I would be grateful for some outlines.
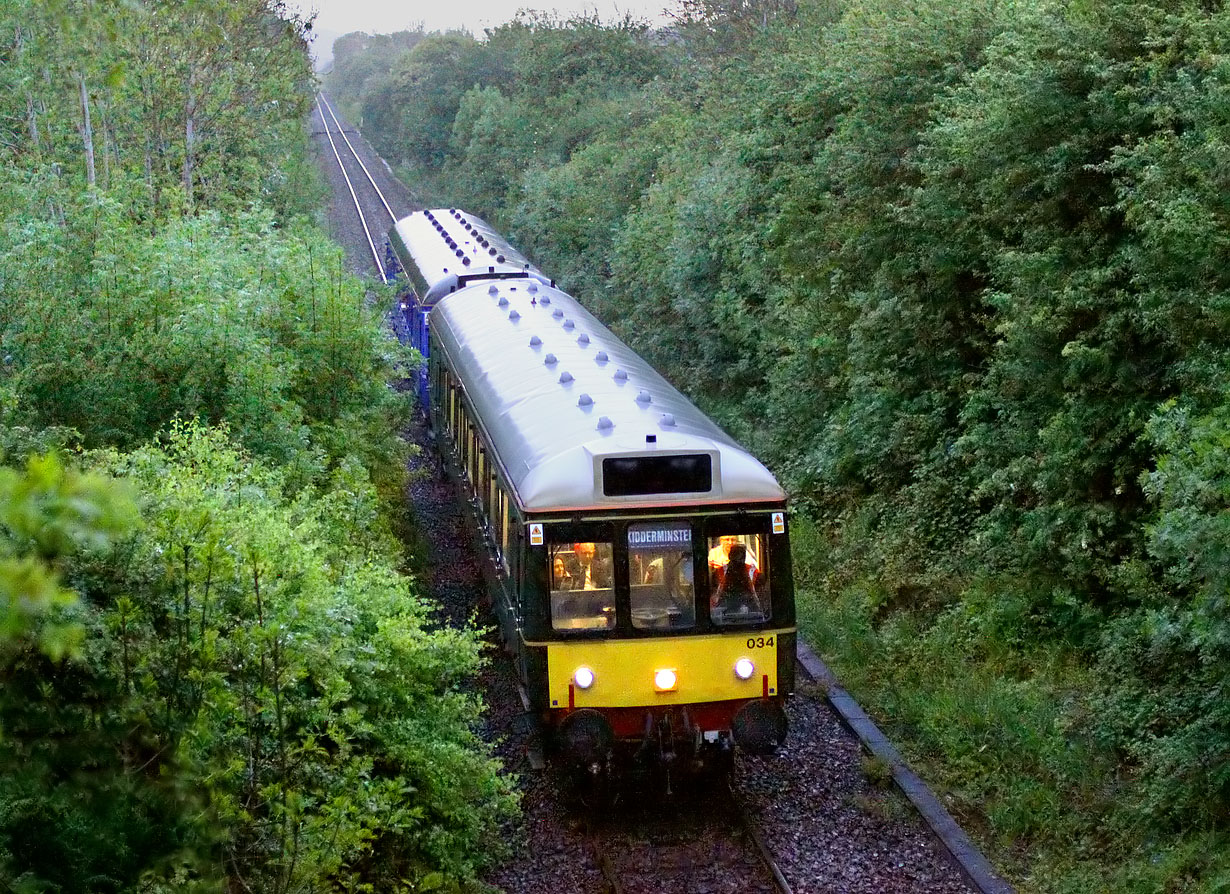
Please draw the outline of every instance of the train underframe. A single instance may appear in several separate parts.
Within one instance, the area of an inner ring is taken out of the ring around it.
[[[692,704],[550,711],[549,724],[556,753],[575,768],[594,776],[625,775],[630,772],[659,773],[677,777],[725,772],[731,767],[735,746],[750,754],[770,754],[784,741],[787,731],[787,718],[780,698],[758,698]]]

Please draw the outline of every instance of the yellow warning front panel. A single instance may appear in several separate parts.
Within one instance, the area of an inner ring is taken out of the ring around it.
[[[595,640],[548,644],[547,649],[550,706],[568,708],[571,685],[573,707],[619,707],[683,704],[763,696],[766,690],[771,695],[777,695],[777,631],[762,631],[752,635],[723,635],[627,640]],[[672,691],[657,692],[654,682],[657,670],[674,669],[678,683]],[[595,675],[588,691],[574,684],[575,671],[584,665]],[[750,658],[755,668],[747,680],[739,679],[734,669],[739,658]]]

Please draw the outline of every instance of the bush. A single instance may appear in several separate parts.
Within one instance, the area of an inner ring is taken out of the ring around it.
[[[270,891],[317,888],[396,890],[439,872],[463,881],[499,852],[496,829],[514,807],[509,785],[473,730],[482,706],[468,685],[481,660],[477,631],[431,629],[427,609],[395,568],[399,551],[380,525],[365,526],[377,501],[361,467],[340,468],[328,490],[317,494],[287,492],[285,474],[249,458],[219,429],[179,424],[155,446],[101,456],[102,468],[141,491],[144,526],[115,552],[74,562],[67,575],[82,595],[87,638],[79,656],[61,667],[28,650],[12,664],[1,696],[3,796],[0,812],[0,842],[7,842],[9,883],[52,884],[64,890],[129,890],[137,884],[195,882]]]

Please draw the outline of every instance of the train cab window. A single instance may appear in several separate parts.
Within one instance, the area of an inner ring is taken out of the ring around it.
[[[552,544],[549,549],[552,627],[557,630],[604,630],[614,626],[616,619],[612,544],[608,542],[581,542],[569,544]]]
[[[696,619],[694,573],[691,525],[683,522],[632,524],[628,528],[628,557],[632,623],[634,628],[646,630],[677,630],[695,627]]]
[[[713,623],[721,626],[760,623],[769,620],[772,614],[768,582],[767,553],[763,536],[759,534],[723,534],[708,539],[708,569],[710,589],[710,612]]]

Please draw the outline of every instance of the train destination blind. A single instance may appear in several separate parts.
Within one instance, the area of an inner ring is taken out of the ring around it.
[[[660,552],[664,547],[678,550],[689,550],[691,546],[691,527],[686,523],[652,526],[636,526],[628,529],[628,540],[629,550],[643,552],[653,551]]]
[[[624,496],[679,493],[704,493],[712,490],[712,462],[710,454],[687,454],[681,455],[624,457],[602,459],[604,496]]]

